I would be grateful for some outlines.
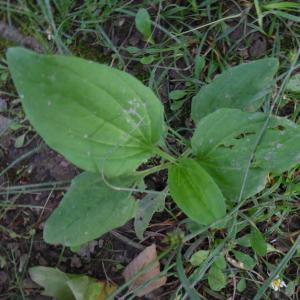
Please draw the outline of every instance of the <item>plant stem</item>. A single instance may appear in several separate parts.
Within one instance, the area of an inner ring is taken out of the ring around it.
[[[187,148],[186,151],[183,152],[181,156],[184,157],[188,157],[191,153],[192,155],[192,149],[191,148]]]
[[[160,155],[160,156],[166,160],[170,161],[174,163],[176,162],[176,158],[175,158],[169,154],[163,151],[159,148],[154,149],[156,150],[156,154]]]
[[[166,163],[164,164],[163,164],[153,167],[152,168],[141,171],[138,172],[138,174],[144,177],[148,175],[159,171],[164,169],[169,168],[167,167],[171,164],[170,163]]]
[[[187,140],[181,135],[172,128],[169,126],[168,125],[168,130],[175,136],[178,138],[178,141],[179,139],[181,143],[187,146]]]

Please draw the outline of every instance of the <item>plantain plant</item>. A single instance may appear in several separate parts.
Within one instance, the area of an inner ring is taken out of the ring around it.
[[[142,218],[147,224],[155,211],[163,208],[165,196],[169,193],[180,209],[194,222],[207,226],[222,218],[242,199],[248,198],[258,193],[265,187],[268,173],[278,174],[296,165],[300,160],[300,130],[297,125],[289,120],[258,111],[272,90],[279,62],[274,58],[266,58],[229,68],[200,90],[193,99],[191,113],[195,126],[193,137],[179,157],[173,155],[168,149],[166,137],[174,132],[165,123],[163,106],[155,94],[138,80],[129,74],[101,64],[74,57],[55,55],[41,55],[22,48],[10,48],[7,53],[8,65],[28,119],[48,145],[84,171],[72,181],[71,185],[58,207],[46,222],[44,230],[44,240],[49,243],[77,247],[110,231],[121,226],[134,217],[138,236],[142,238],[145,225],[139,223]],[[136,201],[132,193],[140,187],[144,177],[161,169],[168,169],[168,187],[162,192],[149,191],[144,199]],[[153,156],[161,156],[161,165],[139,172],[139,167]],[[247,171],[247,181],[243,180]]]

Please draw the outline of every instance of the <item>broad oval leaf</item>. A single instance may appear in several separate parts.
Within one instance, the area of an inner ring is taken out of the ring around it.
[[[22,48],[10,48],[7,53],[8,65],[28,118],[38,132],[50,146],[82,169],[93,172],[104,171],[106,176],[116,176],[134,171],[144,161],[153,155],[155,145],[160,141],[164,130],[163,107],[153,92],[139,81],[127,73],[99,64],[74,57],[54,55],[41,55]]]
[[[44,288],[44,290],[42,294],[60,300],[105,300],[116,290],[116,286],[104,281],[98,281],[97,279],[84,275],[72,274],[63,272],[58,269],[49,267],[37,266],[29,269],[29,273],[31,277],[31,279]]]
[[[231,203],[237,201],[240,195],[244,176],[249,158],[251,154],[248,149],[244,148],[247,151],[242,151],[240,148],[235,151],[230,151],[227,149],[217,149],[207,161],[199,160],[199,162],[204,169],[209,173],[221,190],[226,199]],[[268,171],[257,168],[250,168],[242,196],[243,199],[248,198],[262,191],[266,185],[267,179]]]
[[[218,76],[209,84],[203,87],[193,99],[192,104],[192,118],[197,123],[202,118],[220,108],[234,108],[255,110],[261,104],[260,100],[270,91],[270,87],[273,81],[273,77],[276,73],[278,68],[278,60],[274,58],[265,58],[250,63],[242,64],[228,69]]]
[[[209,250],[200,250],[196,252],[191,256],[191,257],[189,261],[190,261],[190,263],[194,266],[200,266],[207,258],[209,254]]]
[[[208,282],[211,289],[215,291],[219,291],[223,289],[226,285],[227,281],[227,278],[225,274],[222,269],[218,268],[214,263],[208,272]]]
[[[255,132],[261,128],[266,120],[266,115],[262,113],[251,113],[243,112],[239,109],[221,108],[205,117],[198,123],[191,141],[193,152],[197,157],[205,158],[208,155],[221,145],[224,145],[228,139],[239,135],[243,133],[249,136],[251,133]]]
[[[104,300],[108,299],[110,294],[111,294],[116,290],[117,286],[113,285],[108,282],[102,281],[98,281],[97,279],[84,275],[79,275],[75,276],[71,274],[70,278],[67,283],[73,293],[76,300]]]
[[[66,246],[73,247],[81,245],[89,241],[99,237],[113,229],[123,225],[135,215],[136,209],[136,203],[129,192],[113,190],[104,183],[98,174],[85,172],[76,177],[72,182],[71,186],[59,206],[48,219],[44,228],[44,237],[45,241],[51,244],[62,244]]]
[[[201,164],[213,178],[221,189],[225,197],[231,200],[236,200],[239,196],[245,172],[258,137],[266,121],[266,115],[262,113],[253,113],[243,112],[237,109],[232,109],[224,108],[214,112],[201,120],[198,124],[192,139],[192,145],[193,153]],[[300,131],[294,123],[284,118],[272,117],[269,122],[268,126],[262,139],[256,151],[254,160],[249,171],[243,197],[247,198],[257,193],[263,189],[266,183],[266,177],[269,172],[274,172],[278,173],[288,169],[296,164],[300,161]]]
[[[246,289],[247,285],[245,278],[241,278],[236,287],[238,292],[242,293],[245,289]]]
[[[169,169],[169,175],[168,182],[171,195],[173,199],[177,204],[186,214],[186,215],[199,224],[208,225],[224,216],[226,212],[225,201],[221,192],[218,186],[206,171],[197,162],[192,159],[187,158],[183,158],[176,164],[172,165]]]
[[[140,8],[137,13],[135,19],[135,24],[138,31],[143,35],[145,39],[149,39],[150,38],[152,33],[151,24],[151,19],[149,14],[147,10],[143,8]]]
[[[56,268],[52,268],[48,267],[39,266],[37,267],[33,267],[29,269],[29,273],[32,280],[44,288],[43,295],[54,297],[58,299],[75,300],[75,298],[72,292],[67,283],[69,279],[69,275],[65,273]]]
[[[254,165],[266,170],[268,170],[273,173],[279,174],[291,168],[300,163],[300,128],[296,124],[292,123],[285,122],[285,124],[279,124],[278,127],[273,127],[269,128],[262,141],[255,156]]]
[[[213,265],[214,265],[220,269],[223,270],[225,270],[227,266],[227,263],[225,259],[224,255],[218,255],[215,260]]]

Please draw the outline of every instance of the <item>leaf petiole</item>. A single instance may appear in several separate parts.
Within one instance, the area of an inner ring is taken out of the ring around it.
[[[153,167],[152,168],[137,172],[139,173],[137,174],[144,177],[148,175],[159,171],[167,168],[172,164],[170,163],[166,163]]]
[[[155,151],[156,154],[160,156],[166,160],[171,162],[176,163],[177,159],[172,156],[166,152],[165,152],[159,148],[156,148]]]

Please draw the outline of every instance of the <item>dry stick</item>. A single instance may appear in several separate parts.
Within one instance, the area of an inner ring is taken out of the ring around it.
[[[32,37],[28,36],[25,36],[21,33],[15,28],[6,24],[5,22],[0,21],[0,37],[7,40],[15,42],[15,43],[39,52],[43,52],[43,48],[40,43],[38,43],[36,39]]]

